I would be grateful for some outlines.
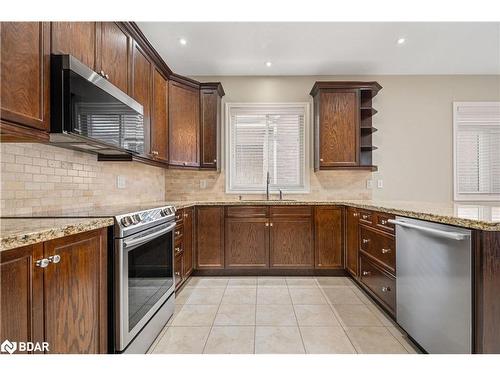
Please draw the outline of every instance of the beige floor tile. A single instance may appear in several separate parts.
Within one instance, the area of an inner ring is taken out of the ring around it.
[[[172,323],[172,326],[211,326],[214,320],[218,309],[218,305],[188,305],[184,305],[175,318]]]
[[[186,280],[185,287],[193,287],[197,286],[198,283],[201,278],[200,277],[192,276],[190,277],[189,278],[187,282]]]
[[[292,303],[288,288],[284,287],[257,287],[257,304],[290,304]]]
[[[303,288],[317,288],[318,286],[315,278],[313,277],[287,277],[286,280],[287,286],[291,288],[296,288],[294,287]]]
[[[348,278],[342,277],[316,277],[317,283],[321,286],[350,286],[351,284],[349,283]]]
[[[341,286],[339,287],[323,287],[322,289],[328,301],[332,304],[364,304],[357,296],[351,288],[346,286]]]
[[[259,287],[264,286],[278,286],[285,287],[287,286],[285,278],[275,277],[258,277],[258,285]]]
[[[195,288],[187,299],[185,303],[190,305],[194,304],[201,305],[218,305],[221,301],[224,294],[225,290],[224,288]]]
[[[220,305],[219,309],[215,318],[214,325],[218,326],[225,325],[255,325],[255,318],[256,314],[255,309],[255,305]]]
[[[169,327],[168,329],[156,346],[152,352],[156,354],[201,354],[202,352],[210,332],[210,327]]]
[[[349,339],[341,327],[334,327],[329,326],[325,327],[300,327],[302,337],[307,354],[351,354],[356,352]]]
[[[420,350],[414,345],[408,337],[406,333],[402,332],[399,328],[394,326],[389,326],[391,327],[386,327],[389,331],[398,341],[405,349],[408,353],[413,354],[419,354]]]
[[[255,326],[214,326],[211,331],[206,344],[204,353],[215,354],[254,354],[254,348]]]
[[[293,304],[326,304],[327,302],[319,288],[290,288],[289,290]]]
[[[346,328],[346,332],[358,353],[381,354],[407,354],[407,351],[385,327],[351,327]]]
[[[229,288],[237,288],[256,287],[257,285],[257,277],[237,277],[235,278],[230,278],[228,283],[227,286]]]
[[[171,326],[173,321],[181,310],[183,306],[184,305],[177,304],[176,306],[175,304],[175,309],[173,315],[168,321],[166,325],[167,326]]]
[[[192,293],[195,289],[190,287],[185,287],[178,293],[176,293],[175,297],[175,301],[176,305],[180,305],[185,304],[187,300]]]
[[[158,335],[148,350],[146,354],[152,354],[157,345],[160,341],[168,329],[169,327],[169,325],[167,324]]]
[[[385,327],[390,327],[395,325],[395,322],[384,312],[374,303],[371,303],[366,305],[375,315],[382,323]]]
[[[255,336],[255,354],[300,354],[305,353],[304,347],[298,327],[269,327],[257,326]]]
[[[353,285],[354,286],[351,286],[352,291],[356,294],[359,299],[365,304],[371,304],[373,303],[369,297],[357,286]]]
[[[297,325],[297,321],[295,315],[292,305],[257,305],[256,318],[256,325],[283,326],[293,326]]]
[[[370,311],[367,306],[363,305],[350,305],[334,305],[334,310],[338,316],[339,320],[344,327],[359,327],[366,326],[370,327],[379,326],[383,326],[383,325],[373,312]]]
[[[210,277],[204,277],[199,279],[196,285],[197,288],[225,288],[230,280],[228,278]]]
[[[234,287],[236,288],[230,288],[226,289],[222,299],[222,304],[230,304],[234,305],[241,304],[256,304],[257,294],[257,290],[254,286],[253,288],[248,287],[240,288]]]
[[[294,308],[299,326],[340,326],[340,324],[336,318],[332,310],[329,305],[294,305]]]

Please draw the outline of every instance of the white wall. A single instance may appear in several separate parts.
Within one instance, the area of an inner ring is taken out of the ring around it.
[[[380,148],[374,152],[374,164],[379,165],[379,171],[373,174],[373,179],[383,179],[384,187],[380,189],[374,188],[372,195],[374,199],[387,200],[452,201],[452,101],[500,101],[500,76],[463,76],[336,76],[325,77],[313,76],[237,76],[194,77],[201,81],[221,81],[226,93],[225,102],[301,102],[310,100],[309,92],[316,80],[376,80],[384,87],[374,100],[374,106],[379,112],[373,119],[374,126],[380,130],[374,134],[373,143]]]

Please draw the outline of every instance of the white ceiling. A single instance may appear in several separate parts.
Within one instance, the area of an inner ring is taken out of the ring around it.
[[[500,74],[500,23],[376,23],[372,22],[358,23],[286,23],[156,22],[139,22],[138,25],[172,70],[183,75],[347,75],[370,74]],[[396,41],[402,37],[407,41],[400,46]],[[188,43],[184,46],[179,43],[180,38],[185,38]],[[267,61],[273,62],[271,67],[265,66]]]

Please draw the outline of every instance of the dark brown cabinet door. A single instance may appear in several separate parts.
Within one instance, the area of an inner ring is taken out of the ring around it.
[[[129,94],[130,49],[131,39],[115,22],[102,22],[100,25],[100,65],[96,70],[103,73],[111,83],[124,92]]]
[[[220,206],[202,206],[196,208],[196,257],[196,269],[219,269],[224,268],[224,209]]]
[[[183,274],[184,278],[189,277],[193,270],[193,240],[194,232],[193,234],[194,214],[194,208],[190,207],[183,210],[183,225],[184,229],[183,240],[183,245],[184,249],[183,254],[184,259],[183,266]]]
[[[229,269],[232,268],[269,268],[269,223],[267,218],[226,218],[225,225],[225,267]]]
[[[346,268],[350,274],[356,277],[358,276],[358,263],[359,241],[359,212],[354,208],[347,208],[346,211]]]
[[[52,22],[51,27],[52,53],[57,54],[70,54],[95,71],[96,65],[96,58],[97,22]]]
[[[319,206],[315,208],[315,268],[326,269],[344,269],[343,254],[343,209],[340,207]]]
[[[168,160],[168,142],[167,138],[168,134],[168,82],[158,70],[154,67],[153,72],[153,94],[152,107],[151,130],[151,156],[157,159],[167,162]]]
[[[44,342],[43,323],[43,269],[35,266],[36,260],[43,258],[43,244],[38,244],[0,252],[0,283],[1,309],[0,342],[7,340],[14,342]]]
[[[336,92],[324,91],[320,92],[319,97],[320,116],[319,121],[319,163],[320,167],[350,166],[355,166],[359,164],[359,93],[355,90],[349,91],[334,91]]]
[[[103,229],[69,236],[49,241],[44,244],[44,258],[57,255],[61,258],[58,263],[53,263],[44,269],[44,303],[45,339],[50,345],[50,353],[105,353],[107,349],[107,330],[106,319],[107,315],[106,254],[107,250],[106,229]]]
[[[270,268],[314,268],[313,238],[313,231],[311,218],[294,217],[278,217],[271,218],[270,227]]]
[[[144,133],[145,145],[144,149],[146,154],[150,154],[151,150],[150,147],[150,129],[151,103],[152,81],[152,65],[140,47],[134,42],[133,55],[133,76],[132,97],[143,105]]]
[[[169,144],[169,164],[177,166],[199,167],[199,90],[170,80],[169,85],[169,134],[168,138]]]
[[[218,152],[217,151],[217,136],[220,123],[220,97],[216,90],[200,89],[201,117],[200,121],[201,123],[201,140],[200,144],[201,148],[201,153],[200,167],[216,169],[217,165]]]
[[[45,131],[49,131],[49,107],[50,95],[49,91],[50,63],[50,24],[42,22],[1,22],[1,74],[0,78],[1,84],[1,120],[9,123],[18,124]]]

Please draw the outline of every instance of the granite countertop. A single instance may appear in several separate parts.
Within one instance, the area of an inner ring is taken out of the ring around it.
[[[110,226],[114,224],[114,220],[111,216],[107,218],[16,218],[0,219],[0,252],[6,250],[46,241],[70,235]]]
[[[84,209],[65,208],[55,212],[38,213],[22,218],[2,218],[0,225],[0,251],[6,250],[69,235],[109,226],[114,224],[113,216],[121,214],[169,205],[174,205],[177,209],[201,205],[341,205],[384,212],[391,214],[474,229],[489,231],[500,231],[500,202],[488,203],[441,203],[398,201],[350,200],[282,200],[255,200],[214,200],[146,202],[142,204],[138,204],[102,207],[92,207]]]

